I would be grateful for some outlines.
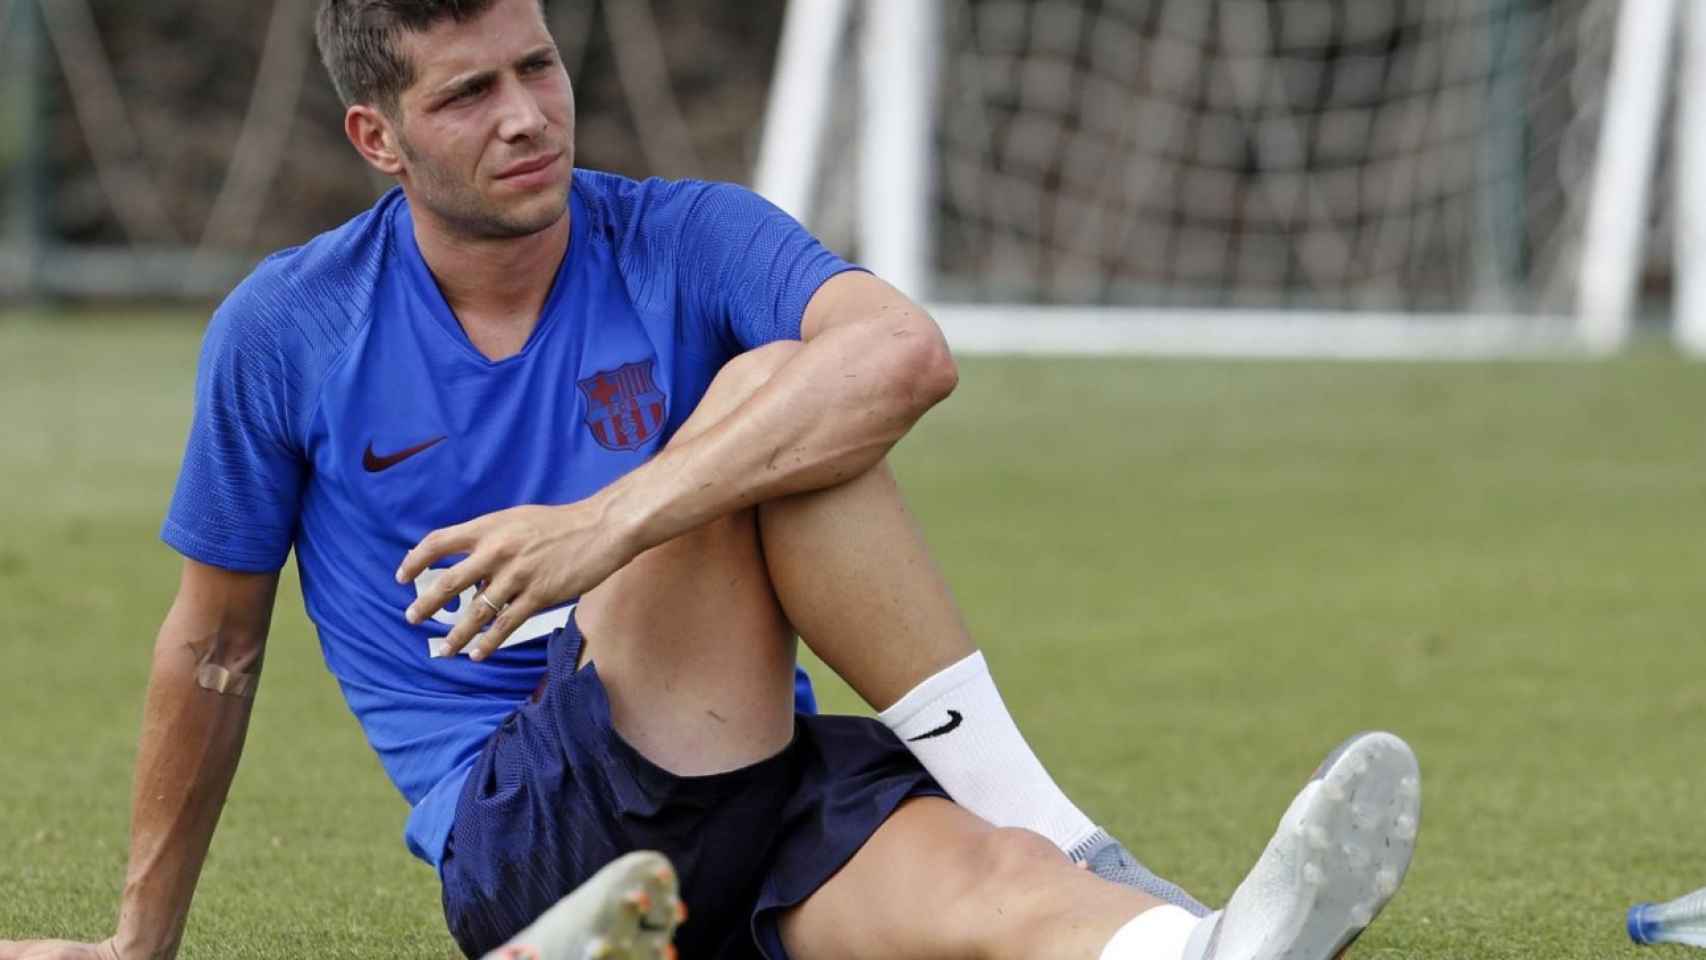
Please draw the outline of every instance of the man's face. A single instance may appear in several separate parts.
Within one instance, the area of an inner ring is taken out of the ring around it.
[[[573,160],[574,103],[572,89],[536,0],[499,0],[480,17],[462,24],[447,19],[420,33],[404,33],[399,50],[413,64],[416,81],[401,94],[394,121],[403,156],[402,181],[411,188],[411,201],[423,205],[459,234],[480,238],[510,238],[531,235],[554,225],[565,213]]]

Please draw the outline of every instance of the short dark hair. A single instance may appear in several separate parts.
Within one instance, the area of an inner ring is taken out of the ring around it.
[[[316,38],[321,59],[345,107],[359,103],[376,105],[388,112],[393,112],[401,95],[415,80],[414,68],[397,43],[403,32],[421,32],[448,18],[462,24],[487,11],[497,0],[322,0],[316,19]]]

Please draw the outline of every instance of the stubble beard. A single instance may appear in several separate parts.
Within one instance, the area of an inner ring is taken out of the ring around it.
[[[543,193],[520,200],[508,211],[484,198],[478,190],[429,157],[414,150],[407,140],[400,139],[420,200],[438,218],[458,233],[471,239],[490,240],[519,239],[537,234],[556,224],[566,213],[568,182]]]

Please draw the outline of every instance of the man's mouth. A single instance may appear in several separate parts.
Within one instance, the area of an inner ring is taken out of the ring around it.
[[[494,179],[503,180],[521,177],[544,170],[552,165],[561,157],[561,153],[552,153],[511,165],[501,170]]]

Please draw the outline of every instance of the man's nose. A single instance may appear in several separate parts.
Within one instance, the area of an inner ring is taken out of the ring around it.
[[[548,121],[536,98],[526,85],[519,82],[506,83],[499,133],[504,140],[515,140],[538,136],[544,129]]]

